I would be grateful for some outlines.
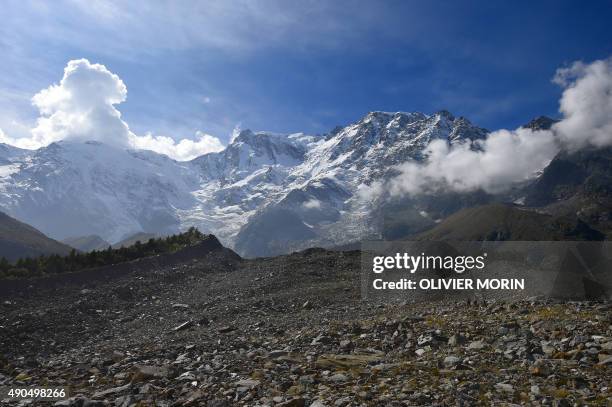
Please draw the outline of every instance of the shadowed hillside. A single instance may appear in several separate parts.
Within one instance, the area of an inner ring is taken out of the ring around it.
[[[562,216],[556,217],[502,204],[487,205],[464,209],[450,216],[433,228],[415,236],[413,239],[420,240],[485,240],[489,241],[508,240],[526,241],[531,240],[545,241],[550,240],[602,240],[604,235],[598,231],[593,229],[576,217],[568,216]]]
[[[36,229],[9,216],[4,213],[0,212],[0,257],[4,257],[11,262],[22,257],[33,257],[45,254],[56,254],[65,255],[69,253],[72,248],[55,240],[49,238]]]
[[[612,231],[612,148],[598,150],[589,150],[577,152],[572,154],[562,153],[557,156],[544,171],[542,175],[528,188],[525,205],[542,207],[544,211],[556,215],[577,214],[580,219],[610,236]]]

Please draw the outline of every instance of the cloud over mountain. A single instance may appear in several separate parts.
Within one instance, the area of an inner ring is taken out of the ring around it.
[[[535,130],[524,128],[513,130],[498,130],[491,133],[483,140],[475,140],[451,145],[445,140],[434,140],[427,147],[428,158],[425,163],[407,162],[399,166],[400,175],[390,180],[384,187],[375,184],[374,189],[388,192],[393,196],[434,192],[444,189],[463,192],[481,189],[492,193],[501,192],[516,183],[532,178],[551,161],[560,150],[573,151],[589,147],[604,147],[612,145],[612,58],[587,64],[578,61],[567,68],[558,69],[554,81],[564,88],[560,103],[560,111],[564,117],[549,130]]]
[[[575,150],[590,146],[599,147],[605,147],[612,146],[612,57],[605,60],[601,60],[588,64],[581,62],[575,62],[569,68],[558,69],[553,81],[565,88],[560,103],[560,111],[565,118],[554,126],[554,130],[562,140],[564,147],[570,150]]]
[[[196,140],[184,139],[177,141],[170,137],[149,134],[139,136],[131,132],[116,106],[127,99],[127,88],[121,79],[101,64],[92,64],[87,59],[70,60],[64,70],[64,74],[60,82],[38,92],[32,99],[33,105],[39,109],[40,115],[29,137],[21,138],[13,138],[0,132],[0,141],[26,149],[35,149],[60,140],[94,140],[118,147],[144,149],[150,150],[167,155],[178,160],[188,160],[209,152],[222,150],[223,146],[218,138],[198,132]]]
[[[131,143],[134,148],[153,151],[167,155],[180,161],[189,160],[210,152],[217,152],[223,150],[224,146],[218,138],[198,131],[196,134],[197,140],[187,139],[182,139],[177,142],[169,136],[155,136],[149,133],[143,136],[137,136],[131,134]]]
[[[39,109],[41,116],[37,121],[37,125],[32,131],[32,141],[45,145],[51,142],[66,139],[76,139],[95,140],[118,146],[129,147],[130,132],[126,123],[121,119],[121,114],[114,106],[125,101],[127,97],[127,89],[123,81],[104,66],[99,64],[91,64],[87,59],[69,61],[64,70],[64,75],[60,82],[40,91],[32,99],[33,104]]]

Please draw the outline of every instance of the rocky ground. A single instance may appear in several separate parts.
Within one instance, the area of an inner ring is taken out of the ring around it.
[[[19,290],[0,300],[0,386],[64,386],[70,389],[70,398],[59,402],[21,401],[10,405],[107,406],[276,406],[555,405],[612,405],[612,303],[530,301],[503,303],[448,302],[377,304],[360,301],[359,253],[310,250],[293,255],[269,259],[224,262],[212,256],[147,270],[140,270],[106,281],[82,285],[67,285],[45,290],[35,287]]]

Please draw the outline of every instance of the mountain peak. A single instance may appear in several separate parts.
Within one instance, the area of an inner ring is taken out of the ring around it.
[[[434,115],[437,116],[444,118],[450,121],[454,121],[455,120],[455,116],[447,110],[444,110],[444,109],[435,113]]]
[[[391,117],[395,114],[394,112],[376,111],[371,111],[363,118],[365,119],[378,118],[387,118]]]
[[[371,111],[364,116],[359,122],[367,122],[373,120],[385,120],[389,121],[393,119],[402,118],[406,118],[415,120],[419,120],[426,119],[428,116],[420,112],[410,112],[398,111],[394,112],[382,111]]]
[[[244,129],[239,131],[231,141],[231,145],[232,144],[243,142],[248,142],[251,138],[255,136],[255,134],[252,130],[248,129]]]
[[[547,130],[551,128],[553,124],[559,121],[543,115],[535,118],[530,121],[526,124],[521,127],[528,128],[534,130]]]

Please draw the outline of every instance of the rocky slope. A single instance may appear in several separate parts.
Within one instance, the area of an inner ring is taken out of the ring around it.
[[[543,212],[555,215],[577,215],[581,220],[606,234],[608,239],[612,236],[612,148],[597,150],[589,150],[573,153],[561,153],[554,159],[535,182],[527,188],[527,192],[524,201],[525,205],[539,207]]]
[[[508,303],[474,301],[383,304],[361,301],[358,272],[360,257],[358,252],[332,252],[314,249],[292,255],[260,260],[241,260],[215,246],[211,251],[179,261],[131,267],[112,278],[69,280],[60,285],[26,283],[2,294],[0,321],[0,386],[56,385],[69,387],[71,398],[57,402],[57,406],[336,406],[560,405],[607,405],[612,395],[612,308],[610,303],[579,302],[563,303],[534,299]],[[46,405],[39,401],[20,405]]]

